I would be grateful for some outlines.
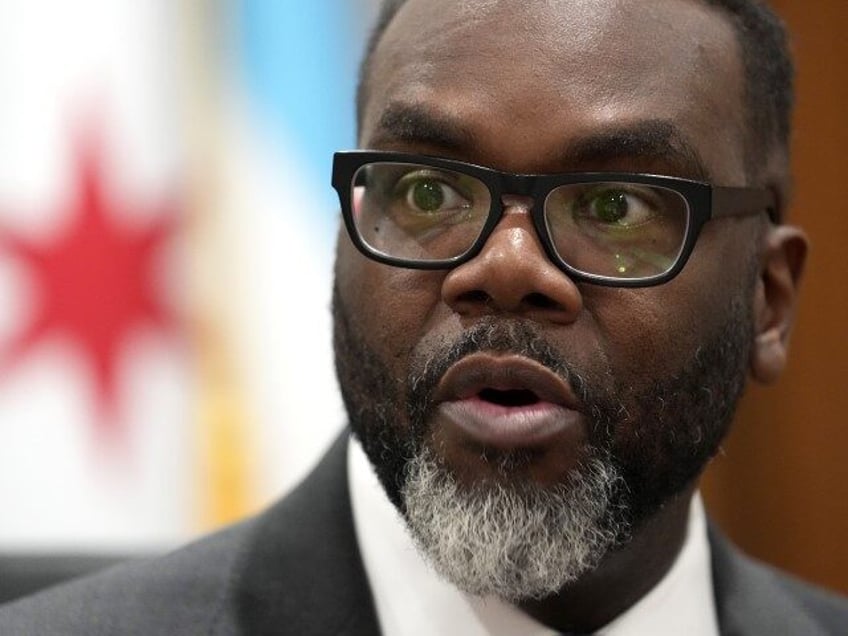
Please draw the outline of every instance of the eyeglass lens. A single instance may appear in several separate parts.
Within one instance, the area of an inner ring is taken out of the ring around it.
[[[654,185],[613,181],[570,184],[555,187],[544,200],[544,222],[554,250],[565,263],[583,273],[613,278],[630,279],[658,276],[672,268],[683,248],[688,222],[688,206],[683,196],[676,191]],[[492,208],[492,195],[485,182],[464,173],[420,164],[383,162],[363,165],[354,175],[352,187],[353,218],[359,236],[369,249],[390,257],[422,262],[443,261],[463,255],[474,245],[481,233]]]

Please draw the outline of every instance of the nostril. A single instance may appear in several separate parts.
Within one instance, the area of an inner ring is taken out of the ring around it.
[[[520,302],[520,306],[527,310],[557,311],[563,308],[561,304],[546,294],[537,292],[525,295]],[[493,297],[485,291],[477,289],[464,292],[455,298],[454,303],[468,307],[482,307],[491,305],[493,302]],[[518,310],[518,306],[508,308],[514,310]]]
[[[534,308],[543,309],[557,309],[560,307],[558,303],[550,297],[541,293],[532,293],[525,296],[524,300],[527,305]]]
[[[458,296],[457,301],[476,304],[487,304],[490,300],[490,295],[481,290],[471,290]]]

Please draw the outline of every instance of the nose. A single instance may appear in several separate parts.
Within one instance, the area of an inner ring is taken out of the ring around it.
[[[528,201],[504,200],[504,215],[476,257],[450,271],[442,283],[442,298],[447,305],[463,317],[475,317],[495,313],[506,313],[541,321],[565,324],[573,322],[582,309],[583,304],[582,295],[573,281],[549,259],[539,239],[528,210]]]

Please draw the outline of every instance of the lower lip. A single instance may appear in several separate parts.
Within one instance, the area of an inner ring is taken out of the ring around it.
[[[542,445],[579,423],[579,412],[548,402],[539,402],[525,406],[513,407],[500,405],[473,397],[466,399],[444,402],[439,407],[440,414],[464,433],[481,444],[506,450],[525,447],[530,447]]]

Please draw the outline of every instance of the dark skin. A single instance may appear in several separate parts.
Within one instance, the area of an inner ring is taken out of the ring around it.
[[[638,171],[700,179],[723,185],[765,184],[784,196],[785,158],[778,150],[763,158],[762,174],[746,175],[742,68],[732,26],[721,12],[691,0],[536,3],[509,1],[481,4],[443,0],[410,0],[391,24],[376,50],[360,134],[360,147],[448,156],[517,173],[548,173],[600,170]],[[654,376],[672,376],[688,364],[703,341],[723,321],[720,312],[741,290],[733,284],[755,258],[759,275],[749,298],[754,320],[749,375],[759,382],[773,382],[783,369],[806,246],[804,235],[793,227],[767,225],[762,217],[729,218],[707,224],[685,270],[671,282],[655,287],[629,290],[576,284],[547,259],[526,212],[527,200],[508,196],[506,214],[478,257],[450,271],[417,271],[388,267],[366,259],[340,235],[336,272],[341,301],[372,349],[401,382],[412,360],[424,357],[436,341],[453,338],[485,316],[533,320],[550,343],[590,377],[614,377],[638,393]],[[692,483],[639,527],[629,544],[605,558],[600,567],[553,597],[522,604],[526,611],[554,629],[591,631],[606,624],[644,595],[669,569],[684,539],[689,503],[697,484]],[[523,476],[544,484],[560,482],[583,456],[588,422],[566,429],[537,453]],[[491,477],[492,466],[481,459],[480,449],[436,418],[429,427],[429,443],[461,480],[470,482]],[[616,444],[625,448],[631,441],[626,426],[616,432]]]

